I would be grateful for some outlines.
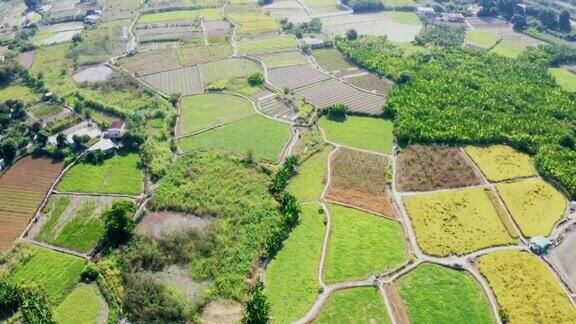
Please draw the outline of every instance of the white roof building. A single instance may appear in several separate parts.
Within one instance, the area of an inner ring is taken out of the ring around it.
[[[89,148],[88,147],[88,151],[96,151],[100,150],[103,152],[108,154],[113,152],[114,151],[116,147],[114,143],[109,139],[102,139],[96,143]]]

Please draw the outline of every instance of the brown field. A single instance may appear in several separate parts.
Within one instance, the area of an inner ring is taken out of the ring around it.
[[[466,158],[459,148],[443,146],[429,146],[414,145],[406,147],[397,158],[397,166],[396,183],[400,191],[428,191],[432,190],[463,187],[475,185],[479,185],[481,182],[474,172],[473,168],[468,162]]]
[[[156,73],[180,67],[178,60],[177,51],[173,49],[161,50],[141,53],[118,60],[119,65],[138,76]]]
[[[180,233],[189,230],[196,230],[201,231],[211,224],[211,220],[209,219],[187,214],[165,211],[161,211],[159,212],[147,212],[140,221],[137,227],[137,232],[140,234],[155,240],[174,234]]]
[[[204,31],[204,33],[208,36],[225,36],[229,34],[231,29],[230,23],[226,21],[204,21],[206,22],[202,22],[202,27]]]
[[[365,90],[385,95],[389,94],[388,93],[394,85],[394,82],[386,79],[382,79],[372,74],[363,74],[361,75],[356,75],[346,76],[345,80],[356,86]]]
[[[268,76],[270,84],[280,89],[288,88],[289,89],[295,89],[316,83],[320,81],[329,79],[330,77],[318,71],[310,64],[306,64],[302,65],[292,66],[274,69],[268,71]]]
[[[332,161],[331,178],[330,188],[328,192],[327,198],[333,201],[342,203],[354,206],[391,217],[397,217],[389,197],[386,185],[388,177],[389,161],[386,157],[379,155],[342,147],[334,154]]]
[[[0,252],[6,251],[11,245],[14,240],[19,237],[22,232],[26,227],[45,197],[48,191],[62,170],[62,163],[54,163],[50,160],[45,158],[39,158],[35,159],[27,157],[19,161],[0,177]]]

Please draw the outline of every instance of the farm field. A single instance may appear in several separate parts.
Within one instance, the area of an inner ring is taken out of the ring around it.
[[[237,26],[237,33],[240,38],[249,36],[254,37],[261,35],[273,34],[279,32],[281,29],[279,24],[274,18],[264,14],[260,8],[256,7],[252,10],[248,10],[241,7],[241,9],[232,9],[226,11],[225,15],[233,21]]]
[[[33,92],[28,88],[24,86],[20,85],[13,85],[5,87],[0,87],[0,97],[3,102],[10,99],[15,100],[17,99],[29,104],[40,100],[40,95]]]
[[[33,254],[28,261],[19,264],[8,276],[8,280],[15,283],[38,284],[44,288],[50,301],[55,305],[60,304],[76,286],[80,279],[80,275],[86,264],[85,260],[65,254],[34,246],[29,246]]]
[[[213,221],[210,217],[200,217],[190,214],[167,211],[150,212],[146,212],[142,219],[138,224],[136,230],[138,233],[156,241],[166,238],[176,234],[181,234],[191,230],[196,231],[200,233],[204,233],[206,229]]]
[[[106,160],[100,164],[95,165],[88,163],[80,163],[72,167],[63,177],[55,189],[62,192],[102,193],[109,194],[118,194],[137,195],[142,192],[143,182],[143,173],[139,166],[139,155],[132,153],[125,153],[116,155]]]
[[[465,42],[474,46],[479,47],[483,49],[489,49],[493,47],[498,41],[500,39],[499,36],[490,32],[478,30],[479,31],[470,31],[466,32]]]
[[[139,53],[130,57],[119,59],[119,65],[137,76],[141,76],[179,68],[177,52],[173,49],[162,50]]]
[[[231,58],[223,60],[206,63],[201,65],[202,79],[205,84],[220,80],[247,76],[262,71],[259,65],[251,60]]]
[[[445,192],[416,195],[405,198],[404,203],[414,229],[418,243],[424,253],[436,256],[446,256],[451,254],[462,255],[487,247],[514,243],[513,239],[507,231],[488,195],[483,188],[474,188],[456,190]]]
[[[361,74],[357,75],[353,75],[345,76],[344,79],[354,85],[362,89],[373,92],[383,95],[387,95],[394,85],[394,82],[389,80],[377,77],[372,74]]]
[[[372,287],[362,287],[358,288],[354,288],[338,291],[331,295],[321,311],[314,323],[380,323],[387,324],[392,323],[381,296],[376,288]]]
[[[327,254],[324,271],[324,277],[327,283],[332,283],[355,279],[364,279],[372,275],[383,274],[407,261],[407,254],[402,227],[400,223],[355,209],[329,203],[328,207],[331,214],[332,226],[328,244]]]
[[[51,117],[60,113],[64,111],[64,109],[59,105],[53,104],[39,103],[29,108],[28,110],[30,114],[31,113],[35,118],[42,120],[46,118]]]
[[[249,55],[254,54],[275,53],[273,52],[289,51],[298,50],[298,45],[296,39],[290,35],[281,35],[272,37],[245,41],[238,43],[238,50],[240,53]]]
[[[490,50],[490,53],[496,54],[513,59],[518,57],[526,48],[526,46],[522,44],[512,41],[504,39]]]
[[[576,92],[576,74],[568,70],[560,68],[549,68],[549,71],[556,80],[556,81],[560,87],[567,91]]]
[[[256,57],[264,63],[268,69],[272,69],[282,67],[297,65],[306,64],[308,59],[298,51],[287,51],[289,52],[271,53],[272,54],[257,55]]]
[[[181,136],[187,135],[222,124],[237,120],[246,117],[255,113],[252,103],[246,99],[235,95],[227,94],[202,94],[199,95],[184,97],[181,102],[180,110],[181,116],[178,123],[178,135]]]
[[[214,45],[204,46],[180,47],[178,49],[178,61],[182,66],[192,65],[197,63],[201,63],[223,59],[229,56],[230,52],[230,46],[227,44],[218,44]]]
[[[413,25],[422,25],[422,23],[420,19],[416,13],[412,12],[395,11],[391,11],[386,14],[391,18],[393,22],[404,24]],[[415,4],[411,1],[406,1],[408,2],[412,2],[412,4]],[[403,1],[398,1],[401,2],[405,2]],[[401,5],[405,5],[403,4],[398,4]]]
[[[191,66],[183,68],[153,74],[149,74],[141,77],[141,80],[165,94],[169,95],[175,93],[179,93],[183,95],[188,95],[196,93],[201,93],[203,90],[198,66]]]
[[[283,148],[289,137],[290,132],[287,124],[269,119],[260,115],[254,115],[224,126],[190,137],[178,141],[183,151],[188,152],[195,150],[208,150],[213,149],[236,154],[240,156],[244,156],[251,151],[255,158],[264,160],[272,163],[276,163]]]
[[[399,278],[395,283],[407,312],[412,323],[484,323],[489,324],[494,322],[488,301],[481,287],[474,277],[465,271],[457,271],[439,265],[428,263],[423,263],[405,275]]]
[[[303,204],[308,202],[317,201],[321,198],[326,183],[327,169],[327,160],[330,153],[330,148],[326,148],[319,152],[313,155],[309,158],[299,167],[297,176],[292,179],[289,183],[287,190],[296,197],[299,203]]]
[[[187,10],[183,10],[160,12],[149,14],[141,15],[138,21],[139,24],[147,24],[178,21],[181,22],[193,22],[196,17],[203,17],[204,20],[211,21],[216,20],[220,20],[219,9],[215,8],[205,8],[207,9]]]
[[[392,131],[393,125],[392,121],[380,118],[376,118],[355,116],[348,116],[344,122],[333,121],[329,120],[325,117],[322,117],[319,122],[320,127],[324,130],[328,141],[355,148],[364,150],[368,150],[384,154],[390,154],[392,149],[393,141],[393,136]]]
[[[566,294],[557,280],[543,263],[530,253],[523,251],[499,251],[481,257],[478,262],[480,270],[487,279],[497,298],[501,308],[507,315],[511,323],[534,322],[567,323],[576,321],[576,311],[568,299]]]
[[[550,184],[541,179],[525,179],[517,182],[496,184],[496,188],[499,193],[515,221],[524,235],[528,237],[539,236],[548,236],[558,221],[564,216],[567,205],[566,198]]]
[[[54,311],[54,318],[57,323],[65,324],[84,323],[98,323],[102,318],[106,319],[107,306],[105,301],[101,295],[96,284],[79,284]]]
[[[97,66],[89,67],[73,75],[72,77],[76,83],[81,84],[84,82],[93,83],[100,83],[108,81],[115,73],[113,69],[105,65],[99,65]]]
[[[0,178],[0,253],[8,250],[14,240],[21,235],[36,212],[52,185],[59,175],[63,167],[61,163],[55,163],[48,159],[44,158],[35,159],[27,157],[22,159],[15,164],[5,173]]]
[[[373,212],[391,217],[397,217],[387,190],[388,173],[390,166],[390,159],[384,156],[342,147],[335,152],[332,158],[331,182],[327,197],[330,200],[362,208]]]
[[[353,66],[345,60],[337,50],[333,48],[327,48],[323,49],[316,49],[312,51],[312,55],[317,64],[321,67],[326,71],[341,76],[358,72],[358,69]]]
[[[137,26],[134,32],[138,43],[141,45],[151,43],[179,41],[193,43],[204,43],[202,31],[198,26],[179,26],[175,24],[168,24],[157,26],[159,25],[141,25]]]
[[[311,9],[315,14],[322,14],[332,12],[337,12],[343,10],[340,6],[338,1],[332,0],[305,0],[304,3],[307,7]]]
[[[268,80],[270,84],[279,89],[296,89],[325,80],[329,79],[329,76],[318,71],[310,64],[305,64],[301,65],[291,66],[268,70]]]
[[[35,236],[35,239],[41,241],[54,245],[72,249],[80,252],[87,253],[95,247],[105,233],[104,224],[101,214],[105,209],[110,207],[114,199],[110,197],[73,196],[61,195],[52,195],[48,203],[44,208],[43,213],[47,219]]]
[[[494,145],[486,147],[467,146],[465,150],[466,152],[478,166],[486,178],[490,181],[495,182],[517,178],[537,176],[537,174],[532,160],[530,156],[519,152],[510,147],[502,145]]]
[[[325,228],[324,222],[325,216],[317,211],[321,208],[318,204],[308,204],[303,206],[300,214],[299,223],[285,242],[283,248],[268,265],[266,275],[266,291],[271,307],[272,318],[279,323],[292,322],[300,318],[306,313],[316,300],[319,286],[316,275],[320,262],[320,257]]]
[[[323,25],[323,32],[331,36],[345,36],[347,29],[354,28],[360,34],[379,36],[386,36],[388,40],[395,42],[401,42],[405,43],[412,42],[419,33],[422,27],[421,25],[400,23],[396,22],[389,16],[389,12],[379,12],[375,13],[359,13],[351,15],[341,15],[321,18]]]
[[[452,188],[472,186],[481,184],[480,179],[476,175],[472,166],[459,148],[443,146],[430,146],[412,145],[405,148],[397,157],[396,184],[399,191],[431,191],[431,190]]]

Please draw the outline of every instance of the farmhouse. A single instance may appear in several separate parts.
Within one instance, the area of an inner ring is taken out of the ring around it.
[[[434,19],[437,15],[434,8],[428,7],[419,7],[417,10],[417,15],[423,19]]]
[[[441,22],[442,21],[453,23],[464,23],[465,21],[465,19],[463,15],[459,13],[443,13],[440,18]]]
[[[75,144],[73,140],[74,136],[83,136],[85,135],[91,138],[95,138],[100,137],[102,133],[95,124],[90,121],[82,121],[82,122],[62,132],[66,136],[66,140],[69,145]],[[53,135],[48,138],[48,142],[53,145],[57,145],[57,135]]]
[[[105,131],[104,136],[104,138],[114,139],[118,139],[122,138],[125,132],[125,125],[124,121],[116,121],[112,123],[112,125]]]
[[[552,243],[548,238],[541,236],[537,236],[530,239],[531,246],[530,247],[535,253],[540,254],[546,254],[551,247],[552,247]]]
[[[110,139],[102,139],[96,143],[88,149],[89,153],[91,151],[97,151],[99,150],[106,154],[110,154],[114,153],[116,146]]]

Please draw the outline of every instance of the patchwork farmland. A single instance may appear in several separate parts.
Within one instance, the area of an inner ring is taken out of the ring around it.
[[[192,66],[188,67],[152,74],[149,74],[142,77],[140,79],[159,91],[165,94],[181,93],[183,95],[187,95],[204,92],[203,91],[202,83],[200,77],[199,66]]]

